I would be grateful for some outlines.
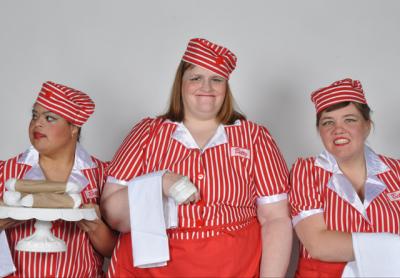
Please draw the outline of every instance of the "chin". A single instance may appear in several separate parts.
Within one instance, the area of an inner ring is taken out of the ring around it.
[[[41,144],[37,144],[33,143],[32,146],[40,153],[44,153],[49,149],[45,146]]]

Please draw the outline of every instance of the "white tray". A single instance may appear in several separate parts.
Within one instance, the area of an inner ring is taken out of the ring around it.
[[[83,219],[90,220],[96,220],[97,216],[94,208],[71,209],[45,208],[32,208],[20,207],[0,206],[0,219],[11,218],[17,220],[22,220],[35,219],[45,221],[52,221],[60,219],[67,221],[78,221]]]
[[[66,245],[64,241],[56,237],[51,233],[52,221],[60,219],[67,221],[78,221],[83,219],[88,220],[95,220],[97,216],[94,208],[72,209],[60,209],[56,208],[52,209],[46,208],[32,208],[18,207],[0,206],[0,219],[11,218],[17,220],[21,220],[36,219],[35,225],[35,232],[30,236],[20,240],[14,248],[19,251],[32,252],[65,252],[67,249]]]

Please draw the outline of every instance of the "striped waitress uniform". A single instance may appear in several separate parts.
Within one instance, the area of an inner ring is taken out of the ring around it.
[[[248,121],[238,121],[233,125],[220,125],[215,134],[204,149],[199,149],[191,135],[183,124],[161,119],[152,119],[148,118],[143,120],[134,127],[117,152],[109,168],[107,181],[123,185],[135,177],[165,169],[187,177],[197,186],[201,199],[198,203],[178,206],[179,228],[168,230],[171,259],[165,267],[151,268],[133,268],[131,237],[130,233],[121,234],[112,258],[108,273],[110,277],[128,277],[156,276],[185,277],[192,276],[203,277],[207,276],[254,277],[259,275],[259,265],[261,253],[261,244],[260,227],[256,218],[256,205],[276,202],[287,198],[288,184],[288,170],[283,158],[267,129]]]
[[[369,147],[365,146],[365,155],[367,167],[367,179],[365,185],[365,201],[361,201],[350,183],[340,170],[333,156],[325,151],[315,158],[297,159],[291,171],[291,187],[289,198],[294,225],[306,217],[322,212],[328,229],[332,230],[351,233],[356,232],[378,233],[385,232],[400,234],[400,161],[390,158],[375,154]],[[340,277],[346,262],[330,263],[312,259],[306,249],[301,244],[300,257],[296,277]]]
[[[89,240],[88,235],[77,226],[76,222],[70,222],[61,220],[53,221],[52,232],[55,236],[65,241],[67,246],[67,252],[49,253],[23,252],[15,250],[15,246],[19,240],[31,235],[34,231],[35,220],[27,220],[20,225],[6,230],[7,235],[14,263],[16,267],[16,272],[8,277],[99,277],[103,276],[102,270],[103,258],[100,254],[95,251]],[[85,182],[81,191],[82,203],[86,204],[90,203],[99,204],[101,191],[105,181],[105,168],[106,164],[91,156],[78,144],[75,156],[75,161],[71,175],[74,181],[79,180]],[[32,147],[18,156],[1,163],[0,168],[0,200],[5,189],[4,183],[11,178],[23,179],[28,176],[31,179],[44,179],[43,175],[38,164],[39,153]]]

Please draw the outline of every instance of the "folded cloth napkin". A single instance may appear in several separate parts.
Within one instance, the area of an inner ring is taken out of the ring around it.
[[[134,266],[144,268],[165,266],[170,259],[168,239],[165,229],[177,227],[177,206],[174,200],[171,198],[163,196],[162,187],[162,177],[165,171],[160,171],[135,178],[128,183],[128,190],[131,230],[133,260]]]
[[[347,263],[343,273],[341,277],[400,277],[400,270],[399,266],[400,262],[400,236],[395,234],[385,233],[353,233],[352,236],[353,244],[353,248],[355,256],[355,261]]]
[[[82,202],[80,194],[80,186],[72,182],[55,182],[43,180],[31,180],[9,179],[5,184],[7,189],[4,193],[4,201],[9,206],[18,206],[38,208],[78,208]]]
[[[33,180],[13,179],[9,179],[6,183],[6,188],[10,191],[16,191],[26,193],[43,193],[47,192],[52,193],[80,193],[80,186],[72,182],[58,182],[43,180]]]
[[[0,234],[0,277],[3,277],[8,275],[14,272],[16,269],[14,265],[13,260],[11,256],[10,250],[5,232],[3,230]]]
[[[81,196],[78,194],[65,194],[67,193],[62,194],[45,192],[46,193],[39,193],[29,194],[25,196],[20,200],[20,204],[25,207],[40,208],[78,208],[81,204]]]

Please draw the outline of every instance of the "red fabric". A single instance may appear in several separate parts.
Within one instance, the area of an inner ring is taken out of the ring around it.
[[[229,75],[235,68],[237,59],[235,55],[228,49],[222,46],[213,43],[205,39],[195,38],[189,41],[187,48],[183,56],[182,60],[190,63],[207,69],[214,72],[219,75],[225,78],[225,79],[229,79]]]
[[[49,81],[44,83],[36,101],[39,104],[50,111],[61,116],[73,124],[80,127],[87,121],[90,116],[94,111],[95,105],[88,95],[82,92],[66,86]]]
[[[116,255],[119,259],[113,271],[109,271],[108,276],[111,277],[259,277],[259,267],[261,255],[261,241],[260,226],[256,220],[245,228],[241,230],[233,232],[224,231],[221,235],[213,238],[188,240],[170,239],[170,257],[171,259],[165,267],[151,268],[133,268],[131,240],[130,234],[124,234],[120,242],[121,247]]]
[[[326,262],[318,261],[320,260],[300,258],[295,276],[297,278],[314,278],[312,277],[324,278],[341,277],[346,263],[342,262],[338,263]]]
[[[356,102],[364,104],[367,104],[360,81],[348,78],[341,80],[337,81],[326,87],[321,88],[311,94],[311,100],[315,105],[317,114],[332,105],[342,102]]]

